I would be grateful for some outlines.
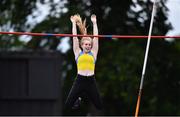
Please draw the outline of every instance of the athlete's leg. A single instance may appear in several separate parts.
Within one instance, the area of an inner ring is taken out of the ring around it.
[[[78,77],[73,84],[72,88],[71,89],[69,94],[65,103],[66,107],[69,107],[67,108],[71,107],[70,108],[73,107],[74,104],[76,100],[77,100],[82,89],[81,86],[81,81],[78,80]]]
[[[88,96],[92,102],[98,110],[102,110],[102,101],[100,97],[100,95],[97,87],[95,78],[93,78],[92,81],[89,86],[88,91],[87,89]]]

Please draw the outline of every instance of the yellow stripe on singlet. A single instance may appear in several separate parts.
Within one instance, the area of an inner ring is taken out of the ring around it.
[[[90,70],[94,71],[95,69],[95,60],[92,54],[92,52],[86,53],[81,52],[77,60],[77,69],[80,70]]]

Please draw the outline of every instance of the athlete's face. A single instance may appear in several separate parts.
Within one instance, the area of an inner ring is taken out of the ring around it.
[[[87,53],[91,51],[92,45],[91,41],[87,40],[85,40],[82,42],[82,46],[81,46],[84,52]]]

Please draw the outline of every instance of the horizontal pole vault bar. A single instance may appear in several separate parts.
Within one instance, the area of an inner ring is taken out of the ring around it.
[[[140,39],[144,38],[148,38],[148,36],[138,35],[95,35],[97,36],[93,35],[81,35],[65,34],[61,34],[45,33],[39,33],[23,32],[0,32],[0,34],[7,34],[20,35],[24,35],[39,36],[49,36],[64,37],[92,37],[107,38],[132,38],[130,39],[135,38],[142,38]],[[180,40],[180,36],[151,36],[151,38],[179,38]]]

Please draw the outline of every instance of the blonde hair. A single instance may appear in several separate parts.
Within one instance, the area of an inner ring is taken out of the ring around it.
[[[83,22],[81,16],[79,14],[75,14],[77,15],[74,15],[74,18],[78,27],[81,34],[83,35],[87,35],[86,21],[86,18]],[[92,42],[90,43],[93,44],[93,40],[89,37],[82,37],[80,41],[80,45],[82,45],[85,40]]]
[[[79,14],[75,14],[77,15],[74,15],[74,18],[78,27],[81,34],[86,35],[87,35],[86,21],[86,18],[83,22],[82,19]]]

